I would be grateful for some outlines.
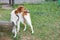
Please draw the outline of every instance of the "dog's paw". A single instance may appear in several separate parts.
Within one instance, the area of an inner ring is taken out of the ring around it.
[[[26,31],[26,27],[25,29],[22,31]]]
[[[12,37],[16,38],[16,34],[15,36]]]
[[[27,30],[22,30],[25,31]]]
[[[17,34],[19,31],[20,30],[17,30]]]
[[[34,32],[35,31],[32,31],[32,35]]]
[[[16,31],[12,30],[12,34],[13,33]]]

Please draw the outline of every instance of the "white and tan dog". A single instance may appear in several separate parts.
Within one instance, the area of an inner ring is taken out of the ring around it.
[[[28,10],[22,6],[19,7],[11,12],[11,22],[15,23],[14,24],[14,26],[12,31],[14,34],[14,39],[16,37],[17,33],[18,31],[19,33],[20,25],[20,21],[23,25],[24,23],[25,28],[24,29],[25,32],[26,28],[26,24],[28,24],[31,28],[32,33],[34,33],[33,27],[31,21],[30,14]],[[16,26],[17,26],[17,27],[16,28]]]

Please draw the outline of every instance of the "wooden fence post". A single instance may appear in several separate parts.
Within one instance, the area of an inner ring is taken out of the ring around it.
[[[9,5],[13,6],[14,4],[14,0],[9,0]]]

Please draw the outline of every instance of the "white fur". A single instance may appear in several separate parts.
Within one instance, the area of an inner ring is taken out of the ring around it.
[[[16,24],[16,22],[18,18],[15,14],[14,11],[15,11],[14,9],[11,13],[11,21],[14,22],[15,26],[13,28],[12,32],[15,34],[14,37],[15,38],[17,34],[18,31],[19,33],[20,25],[20,21],[23,25],[24,23],[25,29],[24,27],[24,32],[26,29],[26,23],[32,28],[31,29],[32,33],[34,33],[33,27],[31,21],[30,17],[30,13],[26,13],[28,14],[26,16],[25,14],[23,19],[22,13],[23,12],[19,13],[18,12],[19,20]],[[24,19],[25,17],[26,22],[25,24],[24,22]],[[17,25],[17,29],[16,27]]]
[[[28,14],[24,16],[25,19],[28,25],[31,27],[32,33],[34,33],[32,23],[31,22],[30,13],[26,13]]]
[[[12,32],[13,34],[14,32],[14,39],[16,37],[17,33],[20,28],[20,18],[18,22],[17,21],[18,18],[15,13],[15,11],[14,9],[11,13],[11,22],[15,23],[14,24],[14,26]],[[17,25],[17,29],[16,27]],[[18,13],[18,15],[19,15],[19,14]]]

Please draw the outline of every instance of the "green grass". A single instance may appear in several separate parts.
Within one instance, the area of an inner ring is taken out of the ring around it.
[[[29,4],[31,5],[25,4],[24,6],[28,9],[30,10],[32,22],[34,29],[35,33],[33,34],[31,34],[31,31],[29,26],[27,26],[27,29],[25,33],[23,30],[24,26],[21,25],[21,28],[19,33],[18,34],[18,35],[14,40],[60,40],[60,8],[57,8],[57,3],[55,2],[44,2],[44,3],[33,5]],[[7,21],[5,20],[9,21],[10,19],[10,14],[11,10],[8,10],[0,9],[0,15],[2,15],[2,17],[0,17],[0,21],[1,20]],[[13,40],[13,38],[12,39],[13,35],[10,34],[11,39]],[[15,5],[14,8],[17,8],[18,6],[19,5]]]

